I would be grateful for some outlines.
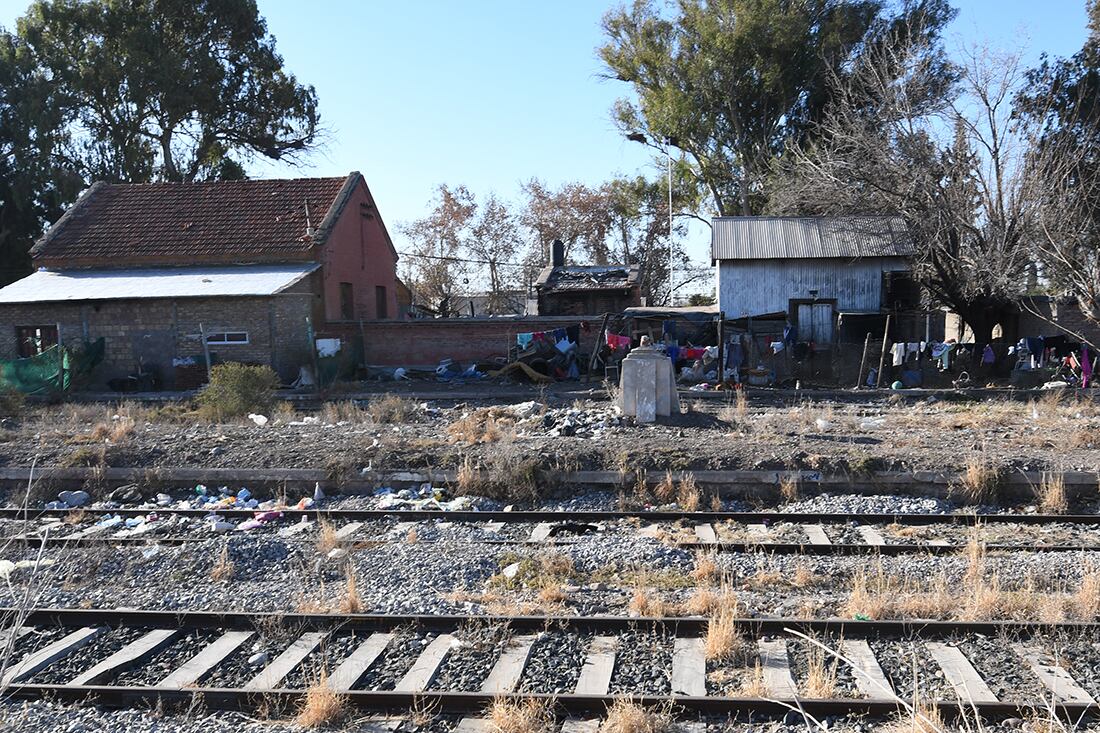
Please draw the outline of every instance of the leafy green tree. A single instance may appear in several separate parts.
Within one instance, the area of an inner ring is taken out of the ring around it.
[[[51,81],[35,64],[28,47],[17,37],[0,29],[0,285],[8,284],[30,272],[29,248],[48,222],[60,216],[66,205],[74,199],[82,184],[79,176],[60,154],[66,140],[62,112],[54,103]]]
[[[59,105],[67,112],[71,127],[74,157],[80,161],[88,179],[134,182],[157,180],[180,181],[243,177],[243,163],[255,155],[277,160],[296,157],[314,147],[318,133],[317,96],[312,86],[303,86],[286,70],[254,0],[36,0],[18,22],[18,32],[38,65],[53,82]]]
[[[758,213],[767,199],[766,182],[773,161],[789,143],[803,141],[829,100],[829,79],[850,67],[855,59],[896,26],[919,16],[928,32],[935,36],[955,14],[945,0],[906,0],[897,16],[888,16],[884,0],[682,0],[674,17],[666,18],[655,0],[636,0],[632,5],[606,14],[603,24],[608,43],[598,50],[612,78],[631,84],[635,100],[619,100],[612,113],[622,132],[664,151],[669,144],[685,153],[692,182],[718,215]]]

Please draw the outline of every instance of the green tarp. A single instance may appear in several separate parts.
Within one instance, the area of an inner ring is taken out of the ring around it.
[[[29,394],[33,394],[58,390],[59,386],[67,391],[75,382],[79,383],[102,360],[105,350],[105,340],[101,338],[94,342],[84,344],[82,348],[73,350],[55,345],[35,356],[7,361],[0,361],[0,390],[14,390]],[[60,386],[58,376],[59,368],[63,369],[64,384]]]

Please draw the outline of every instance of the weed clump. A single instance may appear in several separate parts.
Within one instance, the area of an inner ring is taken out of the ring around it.
[[[266,366],[254,366],[233,362],[215,365],[211,370],[210,381],[198,396],[199,414],[206,419],[216,421],[242,417],[250,413],[267,413],[273,405],[275,392],[281,384],[274,370]]]

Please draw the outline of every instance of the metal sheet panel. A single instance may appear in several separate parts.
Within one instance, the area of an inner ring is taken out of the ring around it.
[[[99,269],[54,271],[40,270],[0,290],[0,303],[20,303],[82,301],[145,298],[209,297],[214,296],[258,296],[275,294],[294,284],[319,267],[315,262],[297,264],[249,265],[218,267],[141,268],[112,270]]]
[[[907,257],[915,253],[905,222],[898,217],[864,216],[860,217],[721,217],[713,219],[712,236],[712,260],[743,259],[847,258],[874,257]]]
[[[816,290],[818,300],[836,300],[836,311],[854,313],[878,313],[882,302],[882,272],[909,269],[906,261],[900,258],[868,258],[852,260],[822,258],[817,259],[767,260],[733,260],[720,262],[718,269],[718,289],[719,307],[730,319],[789,311],[791,300],[809,300],[811,290]]]

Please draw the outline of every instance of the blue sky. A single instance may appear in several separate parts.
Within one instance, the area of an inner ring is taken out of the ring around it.
[[[595,50],[601,42],[600,17],[619,0],[561,0],[550,4],[525,0],[405,0],[399,3],[380,0],[257,0],[290,70],[317,88],[329,137],[325,148],[304,168],[293,169],[283,165],[256,165],[251,172],[256,176],[341,175],[356,169],[364,172],[392,234],[400,241],[399,224],[422,215],[437,183],[465,184],[479,195],[492,191],[506,198],[515,198],[521,182],[535,176],[555,185],[572,179],[596,184],[617,173],[633,173],[651,164],[642,146],[621,139],[610,120],[609,107],[628,90],[620,83],[602,80]],[[949,46],[983,41],[1000,50],[1024,48],[1032,62],[1042,51],[1067,56],[1079,49],[1085,37],[1085,0],[954,0],[961,13],[948,33]],[[27,6],[26,0],[0,0],[0,23],[10,27]],[[702,263],[709,243],[705,229],[691,232],[688,252]]]

